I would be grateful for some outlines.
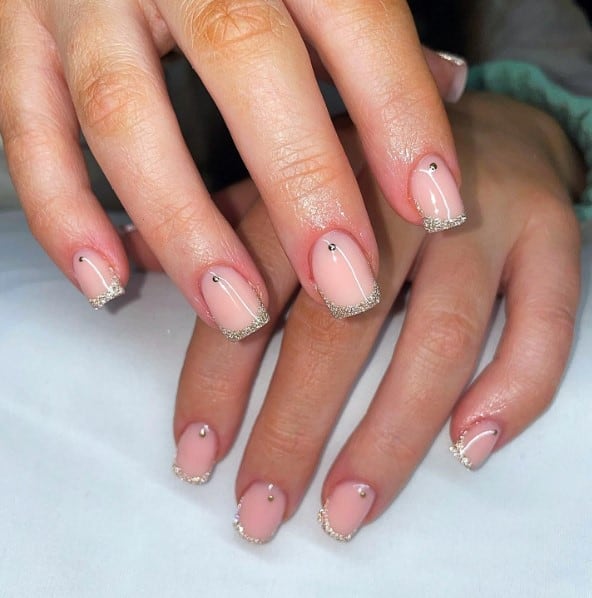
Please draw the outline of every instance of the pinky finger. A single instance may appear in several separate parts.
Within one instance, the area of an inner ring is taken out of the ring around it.
[[[545,226],[533,226],[515,248],[511,257],[506,278],[506,324],[494,359],[472,385],[464,397],[457,403],[451,422],[452,452],[467,469],[476,469],[483,465],[492,452],[504,446],[519,434],[549,406],[556,392],[570,352],[579,297],[580,274],[579,269],[579,232],[574,216],[561,206],[556,215],[565,224],[556,238],[551,240]]]

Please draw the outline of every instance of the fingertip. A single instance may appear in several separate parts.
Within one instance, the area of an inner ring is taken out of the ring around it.
[[[423,49],[427,64],[433,76],[441,96],[445,102],[454,103],[460,100],[465,91],[468,78],[468,66],[466,61],[461,57],[447,52],[439,51],[435,51],[424,47]]]

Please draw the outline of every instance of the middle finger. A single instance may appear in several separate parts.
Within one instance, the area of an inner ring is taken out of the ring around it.
[[[304,42],[283,3],[278,0],[190,0],[186,2],[169,2],[158,0],[158,5],[177,42],[200,75],[223,115],[238,148],[265,202],[278,237],[303,287],[316,302],[325,302],[335,317],[344,317],[365,311],[378,303],[379,293],[375,280],[378,264],[378,254],[374,237],[356,180],[331,121],[317,84]]]

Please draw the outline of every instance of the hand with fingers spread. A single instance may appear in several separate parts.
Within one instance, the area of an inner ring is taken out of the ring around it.
[[[372,349],[406,278],[413,279],[405,319],[391,362],[366,413],[336,459],[324,483],[320,521],[325,531],[338,540],[349,540],[360,527],[376,519],[398,495],[450,415],[454,453],[467,468],[478,469],[493,451],[502,448],[542,413],[554,395],[570,351],[579,292],[579,229],[570,204],[570,193],[576,193],[584,174],[577,154],[556,122],[538,110],[497,95],[469,94],[450,113],[463,171],[463,191],[471,213],[479,215],[468,228],[428,237],[392,212],[363,161],[353,130],[341,132],[379,241],[381,265],[380,281],[384,299],[380,306],[358,318],[336,321],[301,289],[289,313],[276,368],[264,403],[250,436],[236,482],[239,506],[234,525],[243,537],[257,543],[268,541],[297,508],[311,480],[327,438],[360,371]],[[225,343],[198,321],[180,380],[173,428],[178,447],[174,471],[183,479],[196,484],[206,482],[216,462],[223,458],[233,444],[271,329],[240,344]],[[277,322],[297,287],[297,278],[273,234],[265,206],[256,201],[237,230],[269,281],[271,318]],[[506,325],[495,356],[481,374],[471,382],[497,294],[505,295]],[[253,195],[253,185],[244,183],[227,191],[229,196]],[[334,259],[330,247],[326,247],[327,259]]]
[[[422,51],[406,1],[354,0],[335,2],[288,0],[120,0],[116,2],[45,0],[3,0],[0,4],[0,126],[11,174],[32,231],[55,262],[97,309],[123,292],[129,270],[121,241],[91,191],[79,144],[80,129],[121,201],[156,257],[206,324],[219,328],[231,340],[240,340],[268,322],[268,290],[248,251],[211,200],[185,144],[167,94],[159,58],[176,47],[184,53],[211,93],[262,196],[278,238],[304,290],[320,304],[324,301],[335,317],[351,316],[378,304],[378,249],[360,191],[321,97],[304,37],[336,85],[357,127],[371,167],[388,201],[403,218],[434,231],[458,225],[466,218],[457,185],[459,179],[455,149],[440,94],[451,101],[459,98],[466,76],[466,65],[454,57]],[[341,260],[328,262],[326,247],[334,247]]]

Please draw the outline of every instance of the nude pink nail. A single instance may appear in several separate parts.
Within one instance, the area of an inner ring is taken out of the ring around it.
[[[258,544],[265,543],[272,539],[283,520],[287,501],[284,492],[273,484],[265,482],[254,482],[246,491],[239,502],[233,524],[241,537],[250,542]]]
[[[187,426],[179,440],[173,470],[177,477],[188,483],[198,485],[206,483],[209,479],[213,469],[218,448],[218,441],[216,433],[205,423],[194,423]]]
[[[120,280],[112,266],[108,263],[106,259],[94,250],[86,248],[76,253],[73,260],[73,266],[74,274],[82,291],[88,299],[92,307],[96,310],[102,308],[105,304],[119,296],[124,294],[125,290],[121,285]]]
[[[452,78],[444,100],[451,103],[456,103],[462,96],[466,87],[468,75],[468,65],[464,59],[456,55],[446,52],[438,51],[437,53],[440,57],[448,62],[452,67]]]
[[[501,428],[497,423],[490,420],[486,420],[475,424],[469,428],[466,432],[463,432],[457,442],[450,447],[452,454],[468,469],[474,470],[482,466],[488,458],[493,450],[499,438],[501,432]]]
[[[348,481],[337,485],[319,512],[318,519],[324,531],[334,539],[344,542],[350,541],[362,524],[370,510],[376,498],[376,493],[368,484]]]
[[[211,315],[223,334],[231,341],[239,341],[256,331],[269,322],[269,315],[255,289],[235,269],[225,266],[216,266],[208,270],[201,279],[201,290]]]
[[[435,155],[428,155],[420,160],[411,176],[410,184],[412,197],[423,220],[423,225],[427,232],[438,232],[459,226],[466,221],[466,217],[462,200],[455,180],[451,172],[443,160]]]
[[[312,272],[318,291],[329,309],[333,317],[340,319],[363,313],[378,304],[380,300],[380,292],[371,268],[364,254],[359,246],[349,234],[339,231],[332,231],[319,238],[311,250],[311,262]]]

